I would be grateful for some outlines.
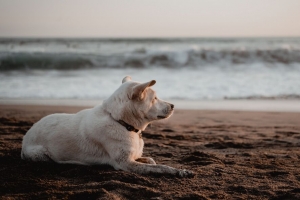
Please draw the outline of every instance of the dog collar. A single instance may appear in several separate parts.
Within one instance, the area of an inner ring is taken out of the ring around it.
[[[128,124],[122,120],[118,120],[119,123],[123,126],[129,131],[132,131],[138,133],[139,131],[139,130]]]

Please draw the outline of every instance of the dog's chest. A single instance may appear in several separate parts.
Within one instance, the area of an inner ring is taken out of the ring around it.
[[[141,138],[139,134],[135,133],[133,136],[132,141],[133,153],[134,159],[140,158],[141,157],[143,152],[144,142],[142,138]]]

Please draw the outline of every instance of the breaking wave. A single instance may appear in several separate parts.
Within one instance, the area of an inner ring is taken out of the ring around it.
[[[97,39],[89,39],[85,40],[75,39],[30,39],[25,40],[17,39],[0,39],[0,70],[4,71],[11,70],[39,69],[43,70],[54,69],[58,70],[110,68],[151,68],[155,67],[172,68],[213,66],[226,67],[242,64],[255,64],[259,63],[263,65],[278,64],[276,63],[287,65],[300,63],[300,39],[296,38],[288,39]]]
[[[198,50],[167,52],[155,52],[147,53],[146,51],[138,50],[133,52],[114,55],[98,55],[71,53],[8,53],[0,55],[0,70],[14,70],[37,69],[47,70],[48,69],[67,70],[97,68],[138,68],[165,67],[170,68],[193,67],[199,67],[209,65],[215,65],[223,67],[239,64],[251,64],[260,63],[265,65],[278,63],[287,65],[295,63],[300,63],[300,50],[295,50],[291,51],[286,49],[264,50],[250,50],[246,51],[242,50],[215,50],[201,49],[203,50]]]

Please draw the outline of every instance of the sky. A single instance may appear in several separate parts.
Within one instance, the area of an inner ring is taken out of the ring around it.
[[[300,36],[300,0],[0,0],[0,37],[275,37]]]

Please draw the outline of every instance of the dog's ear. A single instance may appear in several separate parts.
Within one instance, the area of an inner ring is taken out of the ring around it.
[[[128,81],[131,81],[133,79],[129,76],[127,76],[123,78],[122,83],[122,84]]]
[[[147,87],[149,87],[153,86],[156,82],[157,81],[153,80],[151,81],[137,85],[133,87],[132,92],[133,90],[132,94],[132,98],[131,98],[132,100],[136,99],[141,100],[144,98],[144,92]]]

